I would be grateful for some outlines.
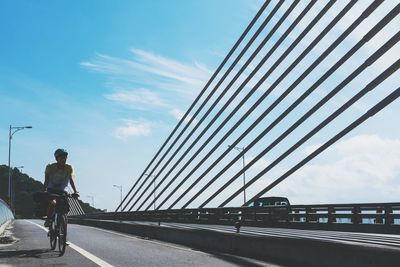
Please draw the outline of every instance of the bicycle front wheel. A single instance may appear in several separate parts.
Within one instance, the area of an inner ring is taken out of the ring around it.
[[[57,235],[55,230],[55,226],[54,219],[51,223],[50,227],[49,228],[50,245],[52,251],[53,250],[56,248],[57,240]]]
[[[65,252],[66,245],[67,229],[67,220],[65,215],[61,216],[60,217],[59,232],[58,243],[60,255],[63,255]]]

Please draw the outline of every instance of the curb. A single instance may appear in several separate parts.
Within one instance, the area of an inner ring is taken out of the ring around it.
[[[8,225],[14,220],[10,219],[4,222],[4,223],[0,225],[0,236],[4,234],[3,233],[8,226]]]
[[[181,229],[159,226],[141,225],[117,221],[95,220],[85,219],[69,218],[69,222],[72,223],[96,227],[164,241],[179,244],[206,251],[228,253],[240,256],[258,259],[285,265],[288,266],[350,266],[354,267],[377,266],[396,266],[400,260],[400,250],[377,246],[367,246],[345,243],[323,241],[294,238],[285,238],[226,233],[209,230],[187,229]]]

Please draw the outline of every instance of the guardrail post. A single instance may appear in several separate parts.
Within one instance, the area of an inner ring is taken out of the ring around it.
[[[306,221],[306,223],[310,223],[311,220],[310,219],[311,208],[310,207],[306,207],[306,211],[305,215],[306,219],[305,217]]]
[[[212,214],[210,215],[209,216],[209,221],[214,224],[218,223],[219,221],[219,210],[217,209],[212,209],[210,213]]]
[[[395,222],[394,221],[392,214],[393,211],[391,206],[385,206],[385,225],[391,225]]]
[[[378,224],[383,224],[383,217],[378,215],[383,215],[383,209],[380,207],[376,209],[377,216],[376,219],[375,223]]]
[[[196,222],[197,218],[197,210],[191,210],[189,220],[190,223],[192,223]]]
[[[299,214],[299,210],[295,209],[297,210],[292,211],[294,210],[291,211],[291,221],[296,222],[300,221],[299,217],[296,215]]]
[[[239,235],[240,231],[241,224],[238,220],[237,222],[235,222],[236,233],[238,233]]]
[[[355,208],[354,206],[352,213],[353,211],[353,221],[352,219],[353,224],[357,225],[360,224],[361,220],[360,222],[360,207],[356,206]]]
[[[162,222],[160,222],[163,217],[165,217],[163,213],[163,211],[158,211],[157,216],[157,222],[159,227],[161,223]]]
[[[328,208],[328,223],[331,224],[335,222],[336,222],[336,220],[335,216],[332,216],[335,214],[335,210],[334,207],[330,206]]]

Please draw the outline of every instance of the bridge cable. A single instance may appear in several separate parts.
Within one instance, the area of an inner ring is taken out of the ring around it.
[[[211,83],[219,73],[239,45],[251,29],[267,7],[271,0],[267,0],[262,6],[250,23],[229,52],[212,76],[200,93],[176,126],[153,158],[145,169],[140,177],[136,181],[134,185],[126,195],[121,203],[117,207],[116,211],[121,208],[123,204],[144,175],[148,169],[161,152],[172,137],[180,126],[185,120],[188,115],[200,99],[207,89]],[[190,125],[190,122],[187,124]],[[126,208],[126,204],[124,208]]]
[[[315,60],[297,80],[270,106],[259,117],[232,145],[236,145],[241,140],[277,105],[320,63],[325,58],[370,14],[372,13],[375,8],[380,5],[375,2],[370,6],[369,6],[352,25],[333,42],[324,52],[320,57]],[[185,208],[195,199],[230,167],[247,151],[253,146],[270,130],[303,100],[299,100],[289,108],[269,127],[265,130],[245,148],[245,150],[234,158],[231,162],[212,179],[198,192],[182,207]],[[316,83],[309,89],[309,93],[316,88],[336,70],[352,54],[356,52],[355,48],[354,50],[336,64]],[[230,151],[227,149],[199,178],[201,179],[207,173]],[[358,48],[359,46],[360,48],[366,39],[359,42]],[[278,79],[271,87],[275,87],[281,78]]]
[[[397,41],[398,36],[396,35],[371,56],[359,67],[340,84],[329,94],[324,98],[290,128],[277,139],[268,147],[255,158],[242,170],[226,183],[199,207],[204,207],[209,201],[220,193],[227,185],[238,177],[255,163],[259,159],[264,155],[274,146],[278,143],[277,140],[281,140],[301,124],[306,119],[309,117],[318,109],[331,98],[348,83],[357,75],[375,61],[383,54],[393,46]],[[262,136],[268,132],[292,110],[312,92],[316,89],[318,85],[328,78],[328,73],[331,73],[344,63],[344,58],[348,58],[353,54],[365,43],[377,33],[379,29],[386,25],[387,19],[392,19],[396,16],[395,12],[391,12],[370,31],[366,34],[362,40],[358,43],[322,77],[311,87],[277,119],[258,136]],[[396,8],[391,11],[396,11]],[[253,143],[250,145],[254,145],[254,141]],[[234,161],[230,162],[233,164]]]
[[[315,4],[315,0],[309,3],[309,4],[286,31],[283,36],[282,36],[268,53],[261,61],[252,72],[227,101],[224,105],[218,112],[204,128],[203,130],[196,138],[181,156],[165,175],[161,181],[158,185],[159,186],[165,181],[170,174],[181,162],[192,149],[210,128],[221,115],[224,111],[232,102],[236,97],[242,91],[245,86],[273,53],[299,22],[311,8]],[[241,73],[240,71],[236,76],[231,82],[225,90],[227,92],[230,87],[237,79]],[[252,90],[249,94],[245,96],[242,102],[246,102],[256,90]],[[147,197],[138,208],[138,211],[142,207],[152,194],[150,193]],[[203,149],[208,143],[211,139],[209,137],[208,142],[203,143],[202,147],[198,151],[193,154],[195,154]],[[223,125],[212,133],[216,135],[223,126]],[[177,174],[170,182],[170,185],[178,176]],[[281,21],[285,20],[285,16],[281,17]],[[243,70],[248,66],[244,65],[241,70]],[[168,189],[168,185],[164,187],[164,190]],[[286,14],[288,14],[292,11],[287,10]],[[240,103],[236,108],[236,109],[240,108]],[[295,1],[292,6],[295,7]],[[186,166],[191,163],[187,162]],[[224,122],[226,123],[229,119]],[[149,207],[152,205],[150,203]],[[221,99],[223,95],[221,95]],[[156,188],[152,191],[156,190]]]
[[[244,204],[245,206],[252,202],[270,190],[285,179],[295,172],[330,146],[368,119],[376,114],[395,100],[400,97],[400,88],[398,88],[363,115],[327,142],[312,153],[307,157],[276,180]]]
[[[272,18],[275,13],[283,3],[281,0],[275,7],[269,16],[265,20],[264,22],[253,36],[251,39],[234,61],[221,79],[219,83],[214,87],[214,89],[203,102],[189,121],[181,132],[176,138],[175,140],[170,146],[161,158],[156,165],[148,175],[148,177],[140,186],[136,191],[127,204],[125,206],[124,210],[132,200],[141,189],[147,181],[152,175],[152,174],[162,161],[179,139],[193,121],[194,119],[216,91],[216,89],[223,81],[227,77],[231,71],[248,49],[266,25]],[[199,122],[194,129],[196,129],[200,124]],[[154,183],[154,180],[158,177],[155,177],[151,183]],[[128,210],[131,210],[134,205]],[[183,144],[186,142],[184,141],[181,143]],[[193,135],[193,129],[191,133]],[[172,159],[170,158],[169,162]]]
[[[68,197],[67,201],[69,206],[69,212],[67,214],[68,216],[73,215],[77,215],[79,214],[76,209],[76,208],[70,199]]]
[[[145,169],[142,174],[127,194],[116,210],[117,211],[122,205],[145,174],[151,165],[158,156],[169,141],[176,131],[185,120],[188,115],[200,99],[214,79],[218,75],[220,71],[236,49],[243,40],[247,34],[254,25],[260,16],[266,8],[270,2],[270,0],[267,0],[263,5],[240,37],[224,59],[206,85],[195,100],[187,111],[181,119],[178,124],[161,147],[148,165]],[[181,131],[181,132],[170,147],[173,146],[175,142],[179,139],[181,135],[192,122],[198,113],[191,117],[184,130]],[[134,196],[132,196],[128,203],[127,203],[123,209],[127,207]],[[145,182],[148,180],[146,178]]]
[[[328,3],[312,21],[308,25],[304,30],[281,56],[263,77],[241,101],[236,107],[224,120],[219,126],[202,145],[179,171],[163,190],[149,206],[146,211],[154,201],[158,199],[161,195],[181,173],[197,156],[202,150],[215,136],[222,128],[236,113],[242,106],[245,102],[258,88],[270,74],[287,56],[319,20],[329,9],[332,5]],[[249,115],[269,94],[272,90],[268,90],[268,92],[265,92],[250,109],[218,142],[208,153],[190,172],[170,193],[159,205],[157,209],[159,209],[188,179],[223,142]],[[312,46],[312,45],[306,48],[300,57],[295,60],[295,62],[284,72],[287,74],[290,68],[294,68],[301,59],[311,50]],[[172,208],[190,189],[184,192],[168,209]],[[357,1],[351,1],[348,6],[354,5]],[[216,164],[215,160],[212,165]],[[229,152],[232,148],[228,148]]]
[[[299,2],[295,0],[286,12],[285,14],[278,22],[268,35],[258,47],[255,52],[253,52],[252,56],[249,58],[226,88],[222,92],[203,116],[181,144],[170,157],[155,177],[154,177],[152,182],[148,184],[147,188],[146,188],[131,207],[129,210],[130,211],[148,190],[158,177],[162,172],[175,157],[176,155],[187,142],[190,138],[211,112],[220,101],[224,95],[228,92],[228,90],[240,76],[250,63],[258,54],[259,52],[264,46],[271,37],[274,32],[275,32],[285,19],[298,3]],[[166,177],[164,177],[157,185],[156,189],[165,181]],[[232,63],[230,71],[232,70],[239,61]],[[219,87],[222,83],[226,76],[215,86]],[[272,17],[272,12],[269,17]],[[191,149],[191,146],[187,151]]]
[[[77,199],[74,199],[78,207],[78,208],[81,213],[81,214],[85,214],[85,212]]]
[[[388,19],[390,20],[394,18],[396,12],[391,12],[362,38],[355,46],[351,49],[333,66],[317,81],[294,103],[283,113],[268,127],[248,146],[231,161],[223,171],[224,171],[231,166],[249,149],[253,146],[267,133],[278,123],[291,111],[301,102],[335,71],[349,58],[370,39],[376,34],[388,23]],[[202,188],[202,191],[218,178],[222,171],[221,170],[208,184]],[[223,189],[219,189],[212,197],[214,197],[220,193]],[[235,179],[233,178],[224,184],[227,186],[229,182],[231,182]],[[197,193],[190,202],[194,200],[198,195]],[[374,59],[378,55],[378,52],[374,54]],[[367,65],[363,64],[363,68],[367,68]],[[379,52],[384,51],[382,47]],[[251,165],[255,163],[253,160]],[[356,71],[360,71],[360,67],[359,69]],[[250,163],[248,165],[250,168]],[[372,56],[369,58],[373,58]]]
[[[78,215],[81,213],[78,210],[78,209],[75,204],[72,199],[68,197],[67,199],[70,209],[70,213],[69,211],[68,215]],[[67,189],[70,194],[71,192],[71,191],[69,187]]]
[[[164,182],[169,175],[182,161],[190,151],[210,128],[213,123],[215,122],[228,106],[240,92],[257,71],[260,69],[265,62],[274,52],[295,27],[316,2],[310,2],[300,15],[296,19],[281,37],[274,46],[270,49],[268,53],[249,76],[244,83],[242,83],[235,93],[230,98],[217,114],[212,119],[198,136],[186,150],[176,162],[174,166],[164,176],[162,180],[159,184],[160,185]],[[241,101],[219,127],[213,131],[211,135],[201,146],[197,151],[193,153],[192,159],[188,160],[186,164],[183,166],[158,195],[145,210],[148,210],[158,197],[176,180],[179,175],[191,162],[191,160],[197,156],[212,139],[222,128],[245,102],[256,92],[256,88],[253,88]],[[281,56],[269,70],[268,74],[264,75],[264,81],[283,60],[303,37],[307,33],[303,32],[300,37],[296,39],[292,46]],[[331,0],[327,5],[323,12],[319,13],[319,18],[323,16],[320,14],[326,12],[335,1]],[[139,210],[150,197],[156,188],[155,188],[142,203],[137,210]],[[260,86],[263,82],[259,82]]]
[[[332,21],[311,43],[301,54],[285,71],[274,83],[240,119],[231,128],[218,142],[208,153],[195,167],[181,182],[160,205],[159,209],[176,191],[212,154],[239,126],[255,109],[276,86],[279,82],[283,80],[292,69],[299,63],[326,34],[344,15],[357,1],[351,1]],[[248,127],[244,133],[234,142],[230,145],[218,159],[213,161],[213,163],[209,167],[170,205],[168,209],[170,209],[174,206],[212,169],[231,151],[233,147],[252,130],[254,126],[258,124],[267,114],[263,113],[257,118],[256,122],[252,124],[252,126]],[[315,25],[317,21],[313,21],[307,26],[309,27]]]
[[[245,185],[239,189],[221,204],[220,207],[224,206],[241,192],[252,184],[281,161],[303,144],[325,126],[363,96],[373,89],[386,79],[392,74],[399,69],[400,60],[398,60],[372,81],[362,90],[327,118],[284,153],[261,172],[258,174]],[[400,32],[393,36],[389,41],[370,57],[358,68],[333,90],[320,101],[279,137],[258,155],[248,166],[252,165],[295,129],[329,100],[341,90],[363,70],[377,60],[382,55],[396,44],[400,39]],[[200,206],[203,207],[213,198],[210,197],[207,201]],[[227,183],[221,188],[225,189],[228,184]],[[248,169],[247,165],[244,169]]]
[[[81,205],[80,205],[78,200],[74,198],[68,198],[68,202],[69,202],[73,205],[74,205],[75,208],[77,212],[76,211],[76,215],[86,214],[85,213],[83,209],[82,209]],[[68,191],[71,195],[72,192],[70,188],[68,186]]]
[[[193,134],[218,103],[221,99],[227,92],[229,88],[233,83],[232,81],[228,86],[214,102],[212,105],[199,121],[189,134],[181,144],[170,157],[158,173],[148,185],[146,189],[142,193],[131,207],[129,211],[134,207],[151,185],[157,178],[160,174],[168,165],[175,156],[187,141]],[[283,17],[279,20],[277,24],[263,41],[252,55],[247,61],[236,76],[234,79],[235,81],[250,63],[258,54],[259,51],[265,44],[283,21],[282,18],[286,18],[289,13],[299,1],[295,1],[289,8]],[[278,5],[282,3],[280,1],[271,14],[267,18],[268,22],[273,16],[273,13],[276,12],[279,6]],[[239,61],[238,59],[230,66],[229,73]],[[228,73],[223,77],[223,79],[217,84],[216,88],[221,84],[226,77]],[[247,48],[252,44],[247,44],[249,45],[245,47],[247,51]],[[205,100],[208,101],[209,97]]]

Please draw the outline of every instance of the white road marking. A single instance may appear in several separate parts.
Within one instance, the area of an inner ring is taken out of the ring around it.
[[[110,267],[114,266],[110,264],[101,259],[87,251],[74,244],[70,242],[69,243],[69,247],[70,247],[75,250],[79,253],[81,254],[98,265],[102,267]]]
[[[102,267],[112,267],[114,266],[110,264],[101,259],[87,251],[80,247],[70,242],[67,242],[69,246],[70,247],[79,253],[93,262],[98,265]],[[47,232],[48,232],[48,229],[40,225],[35,223],[28,220],[24,220],[42,229]]]

